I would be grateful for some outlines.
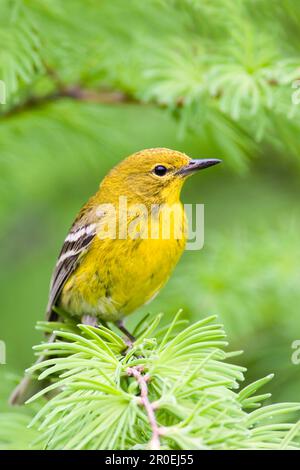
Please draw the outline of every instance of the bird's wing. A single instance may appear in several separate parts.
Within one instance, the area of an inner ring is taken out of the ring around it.
[[[62,290],[64,285],[72,273],[78,265],[79,260],[86,251],[94,238],[96,234],[96,223],[89,223],[83,224],[75,221],[65,240],[52,276],[50,287],[50,291],[46,314],[48,321],[55,321],[58,316],[52,309]]]

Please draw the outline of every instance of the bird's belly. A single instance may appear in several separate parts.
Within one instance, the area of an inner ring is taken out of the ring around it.
[[[130,240],[99,240],[85,257],[74,273],[65,284],[60,300],[61,307],[68,312],[79,317],[86,314],[94,316],[106,321],[115,321],[129,314],[142,305],[150,301],[165,283],[183,251],[185,243],[185,239],[171,240],[162,240],[144,239]]]

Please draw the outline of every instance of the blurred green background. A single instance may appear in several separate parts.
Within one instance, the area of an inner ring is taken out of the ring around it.
[[[177,0],[122,1],[94,0],[0,0],[0,38],[4,46],[0,53],[0,79],[6,84],[6,104],[0,105],[0,221],[1,225],[0,278],[0,338],[7,344],[7,365],[0,365],[1,376],[11,372],[18,374],[33,361],[32,346],[42,338],[34,328],[36,321],[44,318],[50,277],[61,244],[79,208],[97,188],[100,180],[113,165],[132,152],[149,147],[167,147],[183,151],[194,157],[216,157],[224,159],[223,164],[188,181],[182,195],[183,202],[205,203],[205,247],[199,252],[186,252],[169,282],[156,300],[128,320],[129,329],[147,312],[164,311],[168,322],[180,307],[191,321],[216,313],[227,329],[231,349],[245,351],[235,360],[249,369],[247,380],[251,381],[271,372],[276,374],[270,386],[274,400],[299,400],[300,366],[293,365],[291,343],[300,337],[300,206],[300,116],[296,82],[300,77],[299,42],[300,32],[300,2],[289,0],[243,0]]]

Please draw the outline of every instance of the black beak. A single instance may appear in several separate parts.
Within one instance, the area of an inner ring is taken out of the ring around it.
[[[218,159],[191,159],[188,164],[180,169],[177,173],[178,175],[187,176],[199,170],[204,169],[222,162],[222,160]]]

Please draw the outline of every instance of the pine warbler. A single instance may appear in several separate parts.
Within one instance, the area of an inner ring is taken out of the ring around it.
[[[99,189],[82,208],[75,220],[64,242],[53,273],[47,310],[47,320],[53,321],[58,319],[58,314],[52,309],[56,306],[85,323],[96,325],[100,321],[114,322],[132,341],[132,337],[123,324],[123,318],[144,304],[152,300],[166,282],[184,250],[186,239],[186,224],[183,206],[180,201],[180,192],[186,178],[199,170],[220,163],[218,159],[192,159],[180,152],[163,148],[142,150],[128,157],[111,170],[101,183]],[[13,403],[20,402],[27,386],[26,382],[21,383],[10,399]],[[176,207],[168,219],[164,216]]]

